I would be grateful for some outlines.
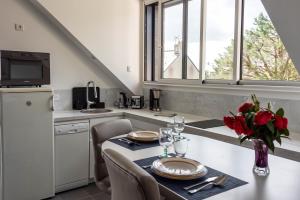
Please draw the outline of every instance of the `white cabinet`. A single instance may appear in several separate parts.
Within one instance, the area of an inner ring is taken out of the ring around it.
[[[74,121],[72,122],[56,124],[55,127],[55,188],[56,192],[59,192],[88,184],[89,176],[89,121]]]
[[[1,92],[0,96],[1,106],[1,138],[1,163],[0,168],[1,184],[1,192],[3,192],[0,198],[6,200],[16,200],[20,199],[24,200],[43,199],[50,197],[54,195],[54,146],[53,121],[51,107],[52,91],[39,91],[39,89],[33,89],[27,92],[20,89],[15,93],[13,88],[11,92]]]
[[[95,161],[94,158],[94,154],[93,143],[91,134],[90,135],[90,148],[89,165],[89,177],[93,182],[94,174],[94,165]],[[100,118],[90,119],[90,130],[94,125],[108,121],[117,120],[115,119],[120,119],[123,117],[119,116],[115,116],[117,117],[112,117]],[[89,132],[91,133],[91,131]]]

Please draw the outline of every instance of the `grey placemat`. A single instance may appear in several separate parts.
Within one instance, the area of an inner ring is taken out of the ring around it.
[[[193,180],[185,181],[180,181],[168,179],[158,176],[152,172],[153,171],[149,168],[145,170],[152,175],[153,175],[156,180],[162,185],[166,187],[176,193],[180,196],[183,197],[188,200],[198,200],[207,198],[232,189],[246,184],[248,183],[244,181],[234,177],[227,175],[228,176],[224,185],[224,187],[207,187],[207,189],[206,189],[194,194],[190,194],[185,190],[182,188],[199,182],[200,182],[210,177],[224,175],[224,173],[206,166],[208,170],[208,171],[207,175],[201,178]],[[140,166],[149,165],[150,165],[159,157],[151,157],[144,159],[135,161],[136,164]]]
[[[130,145],[124,142],[118,140],[118,138],[114,139],[109,139],[109,141],[119,145],[123,147],[133,151],[149,148],[155,147],[159,146],[159,142],[158,141],[150,142],[138,142],[134,141],[139,144],[140,144],[139,146],[134,144]],[[125,137],[124,137],[122,138],[127,138]]]
[[[205,129],[211,128],[215,127],[224,126],[224,122],[221,120],[215,119],[210,120],[200,121],[188,123],[185,125],[187,125],[200,128]]]

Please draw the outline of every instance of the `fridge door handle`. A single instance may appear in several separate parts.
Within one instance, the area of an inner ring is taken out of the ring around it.
[[[49,103],[50,111],[54,111],[54,97],[52,94],[49,100]]]

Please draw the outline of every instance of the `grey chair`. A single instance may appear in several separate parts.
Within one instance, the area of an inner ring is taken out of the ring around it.
[[[154,178],[144,170],[123,156],[119,153],[111,149],[105,149],[103,152],[103,157],[106,163],[111,184],[112,192],[112,200],[156,200],[165,199],[160,197],[160,194],[158,184]]]
[[[95,182],[98,188],[102,191],[110,193],[110,184],[108,176],[108,174],[105,163],[102,157],[101,150],[102,152],[102,143],[111,138],[117,136],[124,134],[127,134],[132,131],[132,127],[131,122],[127,119],[117,119],[119,120],[115,120],[101,123],[96,125],[92,127],[92,134],[93,142],[94,154],[95,162],[94,166]]]

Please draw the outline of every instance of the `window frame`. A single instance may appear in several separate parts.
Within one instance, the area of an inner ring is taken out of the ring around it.
[[[155,57],[160,61],[155,63],[155,70],[154,81],[146,81],[143,79],[145,84],[147,85],[152,83],[176,85],[191,85],[195,86],[216,85],[226,85],[263,86],[261,87],[270,86],[280,86],[289,87],[300,86],[300,81],[269,80],[243,80],[242,77],[243,38],[244,28],[244,12],[245,0],[235,0],[234,39],[233,71],[233,80],[213,79],[205,79],[205,58],[206,26],[206,22],[207,0],[201,0],[200,37],[200,54],[199,58],[200,60],[199,79],[185,79],[162,78],[162,62],[163,50],[162,46],[163,38],[163,19],[162,4],[175,0],[144,0],[144,5],[148,5],[154,3],[158,3],[158,26],[159,28],[158,33],[159,33],[156,37],[158,41],[157,47],[159,51],[159,56]],[[183,17],[187,19],[188,12],[185,12],[187,8],[183,8]],[[184,40],[184,36],[187,32],[183,29],[183,43],[187,43]],[[183,19],[183,27],[185,26],[187,30],[187,24],[185,24],[185,19]],[[185,58],[187,52],[185,49],[183,54]],[[187,44],[184,44],[185,48],[187,47]],[[181,66],[186,69],[185,65]],[[189,0],[181,0],[184,2]],[[144,54],[143,55],[143,59],[145,59]],[[183,72],[182,77],[184,77],[184,73]],[[143,65],[143,71],[145,68]],[[186,78],[186,72],[185,77]]]

